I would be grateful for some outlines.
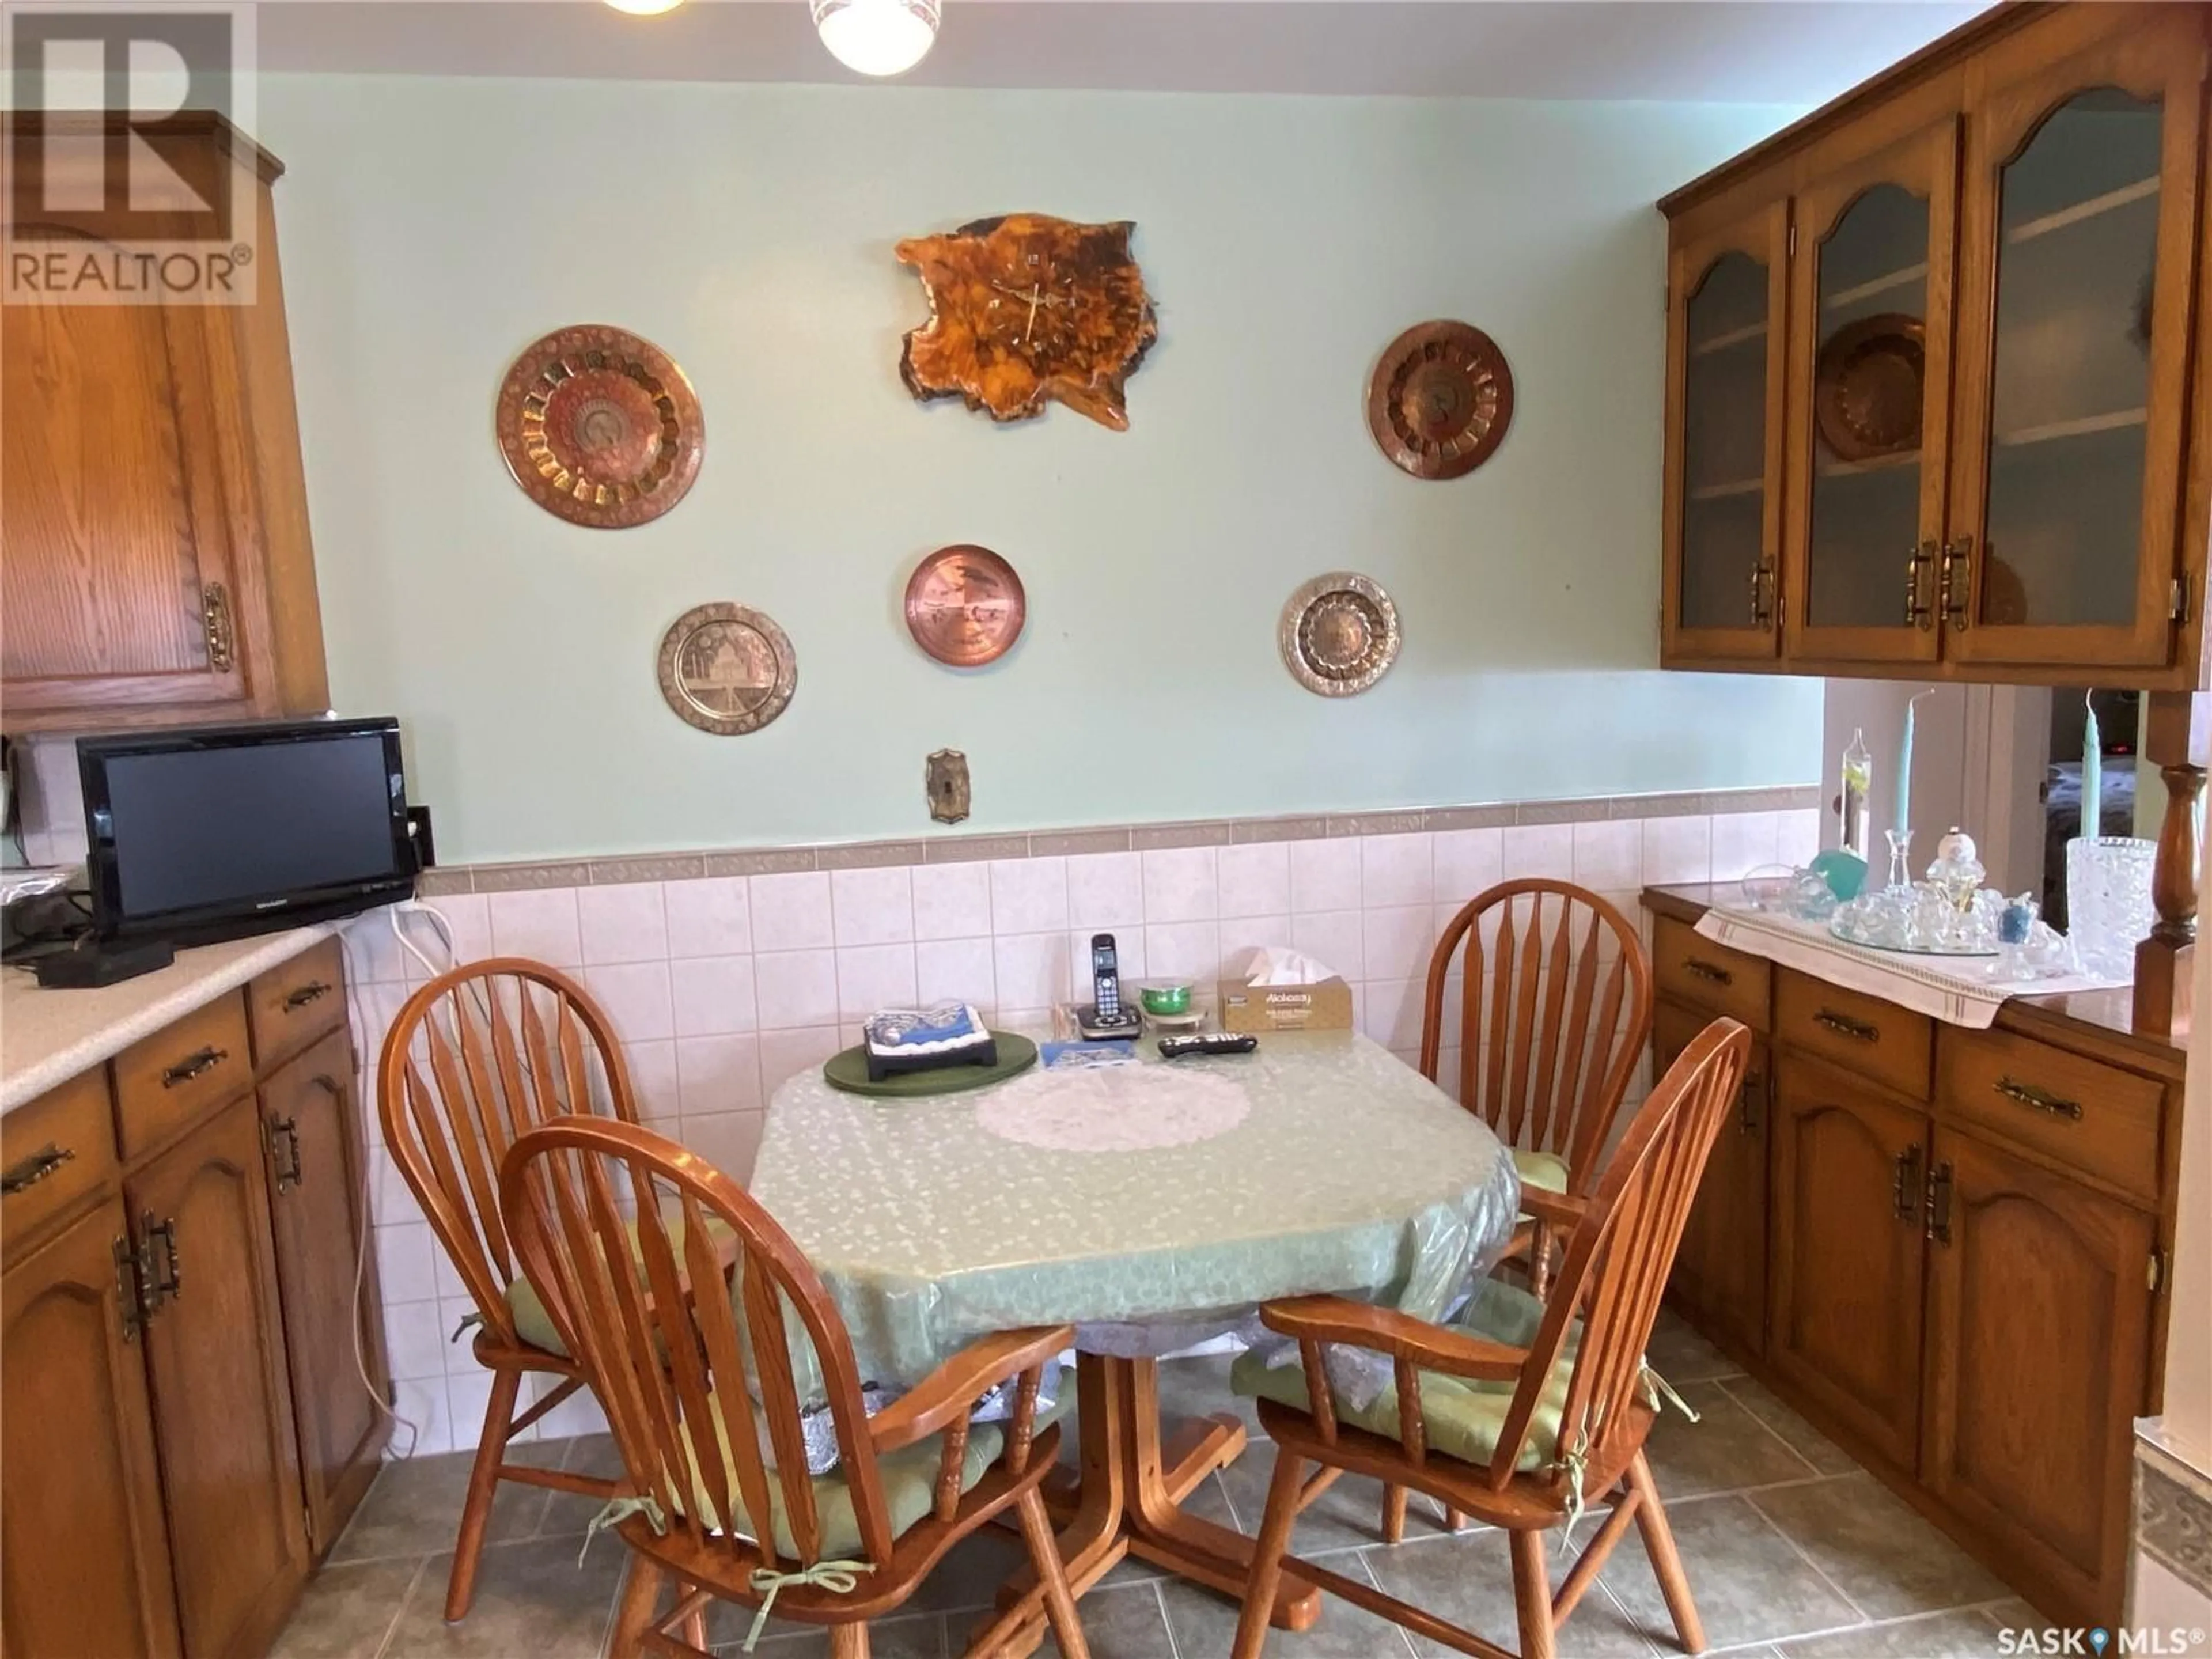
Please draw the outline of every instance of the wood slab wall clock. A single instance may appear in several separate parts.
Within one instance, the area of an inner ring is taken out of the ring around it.
[[[1355,573],[1334,572],[1316,578],[1299,586],[1285,605],[1279,625],[1279,642],[1285,665],[1297,682],[1317,695],[1338,698],[1363,693],[1380,680],[1397,659],[1401,638],[1398,614],[1389,595],[1373,580]]]
[[[703,452],[703,420],[698,400],[684,372],[659,347],[621,329],[591,324],[557,330],[536,341],[514,361],[499,392],[495,424],[501,453],[516,482],[539,506],[567,520],[592,528],[625,529],[657,519],[680,501],[696,480]]]
[[[1156,317],[1129,244],[1133,223],[1083,224],[1033,213],[974,221],[952,233],[902,240],[894,249],[900,262],[916,267],[929,299],[931,319],[905,337],[901,378],[918,401],[957,397],[1000,422],[1035,417],[1054,399],[1115,430],[1127,429],[1124,384],[1158,337]]]
[[[1025,592],[1018,574],[1003,557],[984,547],[956,544],[927,556],[913,573],[905,592],[904,606],[908,629],[922,649],[938,661],[957,667],[978,667],[1003,655],[1018,641],[1026,617]]]
[[[1385,456],[1404,471],[1424,480],[1447,480],[1462,476],[1483,464],[1504,440],[1514,408],[1514,380],[1502,352],[1487,333],[1462,322],[1435,319],[1408,329],[1386,348],[1370,380],[1367,406],[1370,431]]]
[[[690,725],[718,735],[744,735],[774,721],[790,703],[796,684],[796,654],[787,635],[770,617],[745,605],[712,602],[685,612],[666,632],[660,644],[657,672],[661,690],[671,708]]]

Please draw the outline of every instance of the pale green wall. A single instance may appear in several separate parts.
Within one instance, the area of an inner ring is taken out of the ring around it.
[[[921,757],[941,745],[966,750],[975,775],[974,830],[1799,782],[1819,775],[1819,683],[1660,675],[1656,663],[1664,238],[1652,199],[1784,120],[1766,108],[273,76],[261,84],[261,130],[289,166],[278,210],[332,685],[344,710],[397,712],[410,731],[414,792],[437,811],[443,855],[466,860],[926,834]],[[1008,429],[950,404],[917,407],[896,380],[901,332],[925,315],[919,283],[890,258],[895,239],[1015,209],[1133,221],[1162,337],[1128,389],[1132,430],[1117,435],[1066,410]],[[702,396],[709,442],[697,487],[668,518],[623,533],[575,529],[540,512],[507,479],[489,435],[493,396],[512,355],[540,331],[578,320],[620,323],[670,350]],[[1382,344],[1430,316],[1466,318],[1502,343],[1519,386],[1512,434],[1478,474],[1450,484],[1414,483],[1384,463],[1364,431],[1364,386]],[[763,734],[718,739],[682,725],[661,703],[652,672],[661,630],[687,606],[717,599],[755,604],[781,620],[801,659],[793,708]],[[1395,595],[1407,636],[1398,668],[1370,696],[1330,703],[1297,689],[1276,657],[1277,612],[1298,581],[1336,567],[1368,572]],[[1009,659],[975,676],[935,666],[906,637],[897,601],[915,559],[953,540],[998,548],[1027,583],[1030,631]]]

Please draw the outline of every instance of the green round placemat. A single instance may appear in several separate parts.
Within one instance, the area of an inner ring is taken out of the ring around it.
[[[857,1046],[835,1055],[823,1066],[823,1076],[832,1086],[854,1094],[887,1097],[921,1097],[952,1093],[988,1086],[1016,1075],[1037,1061],[1038,1051],[1035,1042],[1017,1033],[994,1030],[999,1059],[991,1066],[963,1065],[896,1074],[878,1082],[869,1079],[864,1048]]]

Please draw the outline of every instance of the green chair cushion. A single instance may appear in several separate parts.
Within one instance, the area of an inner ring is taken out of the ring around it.
[[[1511,1157],[1522,1184],[1534,1186],[1555,1193],[1566,1193],[1570,1184],[1570,1172],[1567,1162],[1555,1154],[1516,1148],[1511,1150]]]
[[[506,1288],[505,1298],[518,1335],[526,1343],[566,1358],[569,1357],[537,1290],[525,1276],[519,1276]],[[680,1214],[670,1214],[665,1221],[669,1241],[680,1262],[684,1247],[684,1224]],[[639,1281],[641,1286],[647,1280],[638,1244],[636,1222],[626,1224],[634,1259],[639,1260]],[[725,1224],[709,1218],[709,1234],[724,1237],[730,1231]]]
[[[942,1433],[878,1458],[878,1464],[891,1534],[898,1538],[932,1511],[943,1443]],[[862,1548],[852,1492],[841,1468],[811,1480],[813,1503],[821,1539],[819,1560],[857,1558]],[[997,1422],[971,1425],[961,1467],[960,1486],[963,1494],[973,1488],[998,1459],[1004,1446],[1004,1427]],[[775,1548],[785,1558],[798,1559],[781,1482],[770,1475],[769,1498]],[[1038,1411],[1035,1429],[1039,1434],[1071,1408],[1074,1391],[1073,1373],[1064,1373],[1054,1407]],[[716,1437],[732,1503],[738,1503],[738,1474],[723,1437],[724,1421],[715,1417]],[[689,1425],[683,1431],[692,1487],[699,1492],[700,1474]],[[702,1490],[699,1498],[701,1514],[712,1515],[714,1507]]]
[[[1518,1383],[1468,1379],[1425,1370],[1420,1375],[1422,1417],[1428,1449],[1474,1464],[1486,1465],[1495,1451]],[[1490,1279],[1450,1327],[1509,1346],[1524,1347],[1534,1341],[1544,1316],[1543,1304],[1526,1290]],[[1574,1322],[1547,1379],[1516,1467],[1523,1473],[1537,1471],[1555,1461],[1561,1419],[1582,1326]],[[1270,1368],[1255,1352],[1246,1352],[1231,1366],[1231,1382],[1236,1391],[1303,1410],[1310,1410],[1303,1366],[1294,1362]],[[1394,1440],[1399,1434],[1397,1393],[1394,1381],[1364,1409],[1353,1410],[1340,1398],[1335,1407],[1338,1419]]]

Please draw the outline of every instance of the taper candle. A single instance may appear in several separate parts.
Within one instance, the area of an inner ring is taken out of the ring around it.
[[[1934,688],[1930,687],[1908,699],[1904,723],[1898,770],[1895,828],[1901,834],[1909,834],[1911,830],[1911,793],[1917,702],[1923,697],[1932,694]]]
[[[2085,696],[2086,714],[2081,767],[2081,797],[2078,834],[2093,841],[2101,835],[2101,734],[2091,693]]]

